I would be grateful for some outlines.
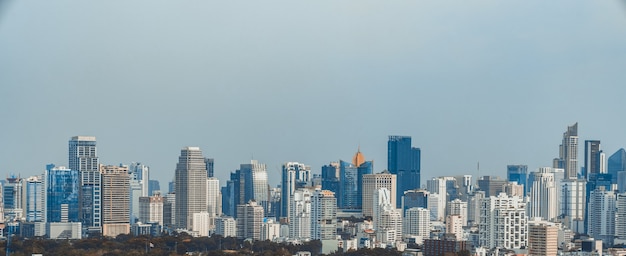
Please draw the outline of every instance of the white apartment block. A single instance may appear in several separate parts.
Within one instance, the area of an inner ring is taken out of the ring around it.
[[[215,222],[216,224],[216,228],[215,233],[224,237],[236,237],[237,235],[236,230],[237,232],[237,224],[234,218],[227,216],[222,217],[216,218]]]
[[[429,238],[430,234],[430,210],[423,208],[415,207],[406,210],[404,220],[403,232],[405,236],[419,236],[423,238],[421,239]]]
[[[294,239],[299,239],[303,240],[311,238],[311,200],[312,192],[308,189],[303,188],[295,190],[292,196],[290,197],[291,201],[289,204],[289,238]]]
[[[501,193],[497,196],[491,196],[482,200],[481,207],[479,225],[479,242],[481,246],[489,248],[499,247],[509,249],[519,249],[527,246],[528,236],[528,228],[526,212],[526,205],[521,197],[508,197],[505,193]]]
[[[321,190],[317,189],[313,194],[311,201],[311,239],[324,240],[336,240],[337,220],[336,216],[337,208],[337,201],[334,195],[334,193],[328,190]]]
[[[463,201],[459,199],[456,199],[449,202],[448,203],[448,208],[447,206],[448,214],[449,215],[458,215],[461,219],[462,226],[467,226],[468,214],[468,203]]]
[[[552,168],[541,168],[536,172],[532,172],[533,182],[530,186],[531,186],[529,197],[529,218],[540,217],[545,220],[552,221],[556,220],[558,213],[557,190],[554,173],[550,172]]]

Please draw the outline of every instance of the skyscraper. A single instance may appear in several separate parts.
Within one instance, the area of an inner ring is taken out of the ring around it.
[[[69,142],[69,169],[78,171],[80,178],[80,188],[79,207],[80,211],[79,218],[82,223],[82,228],[89,232],[101,233],[102,211],[100,192],[101,194],[101,177],[99,169],[99,159],[97,155],[96,144],[96,137],[90,136],[73,136]]]
[[[288,219],[289,217],[289,238],[293,239],[304,240],[311,238],[311,201],[312,191],[306,188],[299,188],[294,191],[290,197],[289,209]]]
[[[339,162],[340,170],[340,181],[338,203],[338,207],[342,209],[362,209],[362,181],[363,175],[372,173],[373,166],[373,162],[363,160],[363,162],[356,161],[352,163],[341,161]],[[356,156],[354,159],[364,159]],[[361,154],[357,151],[357,155]]]
[[[78,171],[69,169],[62,166],[57,167],[52,164],[46,165],[46,171],[44,175],[45,179],[46,197],[46,222],[79,222],[79,184],[80,184]]]
[[[130,234],[130,180],[128,167],[124,166],[115,166],[101,165],[100,169],[102,176],[102,208],[102,234],[105,236],[115,237],[120,234]]]
[[[245,186],[241,188],[243,188],[244,194],[244,201],[246,202],[252,200],[256,201],[267,213],[268,209],[269,201],[269,191],[267,169],[265,164],[260,163],[256,160],[251,160],[250,164],[240,164],[240,172],[243,178]]]
[[[220,184],[218,179],[214,177],[208,177],[207,180],[207,211],[210,217],[209,223],[210,221],[210,229],[214,229],[214,224],[215,218],[222,214],[222,201],[220,189]]]
[[[339,162],[331,162],[330,164],[322,166],[321,171],[322,171],[321,175],[322,177],[322,189],[328,190],[331,191],[337,195],[338,195],[339,191],[339,185],[340,171]]]
[[[237,216],[236,220],[237,226],[237,237],[240,239],[248,239],[259,240],[260,238],[261,225],[263,221],[264,211],[263,207],[257,204],[255,201],[252,200],[246,204],[238,205]]]
[[[26,192],[25,193],[26,202],[24,206],[25,210],[25,217],[27,222],[45,222],[45,194],[44,184],[40,176],[32,176],[24,180]]]
[[[528,237],[527,226],[526,205],[521,197],[510,197],[503,193],[496,196],[491,196],[482,200],[479,227],[479,241],[480,245],[489,248],[499,247],[510,249],[518,249],[527,246]]]
[[[536,172],[532,172],[533,180],[531,187],[529,205],[529,218],[540,217],[549,221],[555,221],[558,214],[557,190],[554,178],[554,173],[551,172],[550,168],[541,168]]]
[[[424,189],[418,189],[414,190],[411,190],[405,191],[403,196],[402,197],[402,209],[404,213],[409,209],[418,207],[421,208],[428,208],[428,199],[430,192]]]
[[[373,201],[374,193],[380,188],[387,188],[390,194],[391,202],[396,202],[396,175],[392,174],[387,171],[383,171],[382,173],[374,174],[367,174],[363,176],[363,188],[362,203],[363,211],[362,209],[363,216],[373,216]]]
[[[548,256],[557,255],[558,249],[558,228],[555,223],[550,222],[536,218],[529,221],[528,233],[528,241],[529,255],[538,256]]]
[[[404,225],[404,229],[403,233],[406,235],[416,236],[420,236],[425,239],[430,237],[430,210],[420,207],[413,207],[405,210]]]
[[[205,158],[205,161],[207,172],[208,177],[214,177],[214,159],[212,158]]]
[[[513,182],[514,181],[518,183],[516,184],[523,185],[524,187],[524,196],[526,196],[526,191],[530,190],[529,189],[527,184],[528,174],[528,169],[527,165],[507,165],[507,177],[509,182]]]
[[[373,215],[372,217],[374,228],[376,232],[378,240],[382,243],[390,244],[394,244],[402,239],[402,212],[394,206],[391,200],[390,192],[387,188],[383,187],[376,190],[373,197]]]
[[[396,195],[403,195],[404,191],[414,189],[420,188],[421,183],[420,174],[421,152],[420,148],[411,147],[411,136],[389,136],[388,145],[388,171],[393,174],[397,175],[397,179],[398,181]],[[401,207],[401,197],[396,197],[396,207]]]
[[[572,230],[579,233],[583,233],[585,228],[584,225],[585,213],[586,199],[585,195],[586,181],[581,179],[567,179],[562,181],[560,204],[561,202],[561,209],[560,213],[564,216],[566,220],[565,225]]]
[[[23,200],[24,198],[23,191],[24,193],[22,179],[23,178],[19,177],[12,176],[7,178],[5,183],[2,185],[3,191],[4,211],[6,220],[20,220],[24,215],[24,211]]]
[[[587,217],[588,221],[587,234],[597,240],[602,240],[607,246],[612,246],[615,235],[616,203],[616,194],[612,191],[608,191],[603,187],[599,187],[590,193],[589,201],[588,205],[589,209]]]
[[[279,212],[279,217],[287,217],[289,212],[289,208],[290,198],[293,194],[298,188],[303,188],[310,185],[311,179],[311,167],[301,163],[295,162],[288,162],[282,165],[282,173],[281,196],[281,208]]]
[[[182,149],[175,172],[175,215],[176,227],[191,230],[193,227],[193,214],[202,212],[207,210],[207,202],[206,187],[207,173],[206,166],[202,152],[199,147],[186,147]]]
[[[573,126],[568,126],[566,133],[564,131],[562,143],[559,147],[559,158],[555,159],[554,168],[563,168],[565,171],[565,179],[578,179],[578,160],[577,156],[578,142],[578,125],[576,122]]]
[[[337,230],[336,226],[337,217],[336,219],[337,203],[333,192],[328,190],[318,190],[313,193],[311,200],[311,239],[324,240],[332,240],[336,239]]]
[[[601,160],[600,157],[601,150],[600,149],[600,140],[585,140],[584,153],[584,165],[582,169],[582,175],[581,173],[582,178],[587,179],[590,173],[600,173]]]
[[[157,223],[162,226],[164,225],[164,203],[165,199],[158,193],[148,197],[140,197],[139,202],[139,221],[143,223]]]
[[[626,171],[626,151],[622,148],[620,148],[620,149],[610,156],[608,160],[607,170],[610,175],[611,173],[612,179],[612,183],[617,184],[617,179],[619,175],[619,172],[624,171]]]

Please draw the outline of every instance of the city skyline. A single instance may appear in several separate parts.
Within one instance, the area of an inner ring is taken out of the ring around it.
[[[578,167],[582,166],[584,140],[600,140],[607,157],[626,145],[621,99],[626,93],[625,74],[626,16],[621,2],[558,1],[546,3],[487,1],[481,4],[467,3],[412,2],[391,4],[371,2],[316,2],[305,8],[290,2],[254,3],[246,10],[233,3],[197,3],[193,5],[170,3],[95,3],[11,1],[0,6],[0,119],[4,125],[0,138],[0,175],[16,174],[23,177],[43,173],[48,163],[67,167],[67,140],[75,135],[97,136],[99,162],[112,165],[140,162],[150,167],[151,178],[159,180],[163,191],[173,178],[180,149],[189,145],[202,148],[205,156],[215,159],[215,176],[223,183],[231,172],[253,159],[266,164],[272,186],[280,180],[281,165],[289,161],[307,163],[315,174],[328,162],[349,159],[358,148],[374,163],[374,174],[386,169],[387,153],[387,135],[411,135],[413,146],[421,148],[421,183],[435,176],[465,174],[506,176],[507,165],[527,164],[529,171],[552,165],[565,127],[579,122]]]

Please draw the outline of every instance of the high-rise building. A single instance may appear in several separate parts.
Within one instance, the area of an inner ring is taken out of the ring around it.
[[[164,225],[164,206],[165,198],[158,193],[148,197],[140,197],[139,202],[139,221],[143,223],[157,223],[162,226]]]
[[[585,196],[587,199],[585,203],[586,204],[584,208],[585,210],[584,216],[589,216],[590,207],[589,206],[589,198],[591,197],[591,193],[598,188],[602,187],[604,190],[608,191],[612,190],[612,186],[613,187],[611,174],[605,173],[588,173],[588,179],[585,186]],[[590,219],[588,218],[584,218],[585,233],[587,233]]]
[[[420,236],[425,239],[430,237],[430,210],[420,207],[413,207],[405,210],[404,224],[404,228],[403,233],[408,236]]]
[[[340,180],[338,198],[338,207],[342,209],[362,209],[362,192],[363,176],[367,174],[372,174],[373,168],[373,161],[365,161],[365,158],[359,150],[353,158],[353,162],[349,163],[344,161],[339,160]]]
[[[454,215],[459,216],[461,222],[461,226],[467,226],[468,214],[468,203],[461,200],[457,198],[449,202],[447,207],[448,211],[448,215]]]
[[[518,249],[527,246],[528,236],[527,230],[528,226],[527,223],[528,219],[526,215],[526,204],[521,197],[510,197],[503,193],[496,196],[491,196],[482,200],[482,202],[479,225],[479,241],[480,245],[489,248],[499,247],[509,249]]]
[[[380,188],[387,188],[390,193],[391,202],[395,204],[396,200],[396,175],[392,174],[387,171],[383,171],[382,173],[374,174],[367,174],[363,175],[363,185],[362,206],[362,210],[363,216],[367,216],[369,217],[373,216],[373,198],[376,191]]]
[[[566,179],[561,182],[561,196],[560,200],[561,210],[561,215],[563,215],[565,220],[564,224],[570,229],[575,232],[584,233],[585,228],[584,225],[586,200],[585,193],[586,181],[581,179]]]
[[[289,218],[289,238],[299,240],[306,240],[311,238],[311,199],[312,193],[309,189],[305,188],[299,188],[294,191],[290,198],[288,220]]]
[[[534,218],[531,220],[529,220],[528,235],[528,255],[539,256],[550,256],[557,255],[558,249],[558,228],[555,223],[550,222],[543,220],[539,218]]]
[[[100,165],[100,170],[102,177],[102,226],[102,234],[105,236],[115,237],[120,234],[130,234],[130,180],[128,167],[124,166],[118,166]]]
[[[207,191],[206,187],[207,173],[206,166],[202,152],[199,147],[186,147],[182,149],[175,172],[175,198],[176,202],[175,209],[175,219],[176,227],[191,230],[193,227],[193,214],[207,210]]]
[[[130,202],[130,223],[133,224],[138,220],[139,216],[139,199],[144,196],[143,195],[143,188],[141,182],[141,181],[133,179],[131,174],[131,178],[129,182],[130,190],[129,196]]]
[[[160,191],[160,184],[158,180],[149,180],[148,191],[148,196],[150,196],[154,195],[155,191]]]
[[[393,174],[397,175],[398,184],[397,185],[396,195],[403,195],[404,191],[416,189],[420,188],[421,184],[420,174],[421,170],[420,166],[421,160],[421,152],[420,148],[412,147],[411,136],[389,136],[388,145],[388,171]],[[396,197],[396,207],[401,207],[401,197]]]
[[[129,172],[131,181],[137,181],[141,186],[141,196],[150,196],[149,193],[149,168],[148,166],[138,162],[134,162],[129,165]]]
[[[289,213],[289,209],[290,198],[293,194],[298,188],[303,188],[311,185],[311,167],[301,163],[295,162],[288,162],[282,165],[282,174],[281,197],[281,208],[279,212],[279,217],[286,217]]]
[[[69,169],[78,171],[80,178],[80,186],[79,207],[80,211],[79,218],[82,224],[82,228],[89,232],[101,233],[102,211],[100,192],[101,194],[101,177],[99,167],[99,159],[97,155],[96,144],[96,137],[90,136],[73,136],[69,142]]]
[[[427,189],[431,194],[437,194],[439,202],[438,203],[438,219],[443,220],[445,217],[446,212],[447,202],[456,198],[449,197],[449,195],[454,195],[457,193],[455,192],[456,180],[452,177],[437,177],[427,181]]]
[[[477,226],[480,219],[479,216],[480,216],[480,212],[482,199],[486,198],[485,197],[485,192],[483,191],[476,191],[469,197],[468,204],[468,226]]]
[[[208,212],[204,211],[201,212],[193,214],[193,224],[192,231],[197,232],[198,236],[200,236],[204,237],[209,236],[209,230],[210,224],[209,223],[211,218]]]
[[[207,177],[214,177],[214,159],[212,158],[205,158],[205,162],[207,171]]]
[[[528,169],[527,165],[507,165],[507,177],[509,182],[517,182],[517,184],[524,186],[524,195],[522,196],[526,196],[526,192],[528,189],[527,181],[528,177]]]
[[[260,235],[261,225],[263,221],[264,214],[264,210],[262,206],[258,205],[255,201],[252,200],[246,204],[238,205],[237,216],[236,220],[237,224],[237,237],[240,239],[247,239],[260,240]]]
[[[337,195],[338,195],[339,191],[339,185],[340,171],[339,162],[331,162],[330,164],[322,166],[321,170],[322,182],[322,189],[331,191]]]
[[[617,184],[617,180],[619,172],[624,171],[626,171],[626,150],[622,148],[618,150],[608,158],[607,170],[608,174],[611,174],[612,178],[612,183]]]
[[[552,168],[547,167],[541,168],[536,172],[532,172],[533,180],[531,187],[529,203],[529,218],[540,217],[545,220],[551,221],[555,221],[558,214],[557,188],[554,178],[554,173],[550,172]]]
[[[424,189],[417,189],[415,190],[411,190],[405,191],[403,196],[402,203],[402,209],[404,213],[408,209],[417,207],[420,208],[428,208],[428,199],[430,192]]]
[[[311,198],[311,239],[320,240],[332,240],[336,239],[337,232],[337,217],[336,219],[337,203],[333,192],[328,190],[322,190],[316,189]]]
[[[6,181],[3,185],[3,191],[4,211],[5,215],[4,217],[6,221],[15,220],[21,220],[24,216],[24,204],[23,185],[22,178],[20,177],[11,176],[11,177],[6,178]]]
[[[221,188],[222,200],[222,208],[223,214],[230,216],[237,216],[237,205],[245,204],[245,194],[246,188],[245,179],[240,169],[235,171],[230,173],[230,179],[226,182],[226,186]]]
[[[446,218],[446,234],[450,234],[454,235],[455,239],[458,240],[463,240],[463,220],[462,216],[458,215],[448,215]]]
[[[584,179],[587,179],[590,173],[600,173],[601,162],[600,155],[601,152],[600,147],[600,140],[585,140],[584,151],[584,165],[582,169],[581,177]]]
[[[616,202],[615,225],[615,233],[616,245],[618,240],[621,242],[626,241],[626,193],[621,193],[616,195]]]
[[[515,181],[511,182],[508,182],[503,185],[503,192],[508,195],[511,196],[517,196],[524,197],[525,193],[525,190],[523,185],[520,185]]]
[[[402,214],[400,210],[396,208],[391,200],[391,193],[387,188],[383,187],[375,191],[373,199],[373,223],[377,236],[379,242],[386,244],[395,244],[396,241],[401,241],[403,228],[402,227]]]
[[[565,179],[578,179],[578,159],[577,155],[578,145],[578,122],[573,125],[567,127],[567,131],[563,133],[563,138],[562,143],[559,147],[559,158],[555,159],[553,168],[563,168],[565,171]]]
[[[612,191],[608,191],[603,187],[599,187],[590,193],[588,208],[589,206],[589,209],[587,218],[588,220],[587,234],[597,240],[601,240],[609,246],[612,246],[615,235],[616,203],[616,194]]]
[[[56,167],[53,163],[46,166],[46,171],[44,175],[46,195],[46,222],[79,222],[79,189],[80,185],[79,174],[77,170],[73,170],[60,166]]]
[[[209,229],[213,230],[215,227],[215,223],[214,219],[222,214],[222,201],[220,189],[220,183],[218,179],[214,177],[208,177],[207,180],[207,211],[210,217],[209,222]]]
[[[441,199],[440,198],[441,196],[437,193],[430,193],[429,197],[428,198],[428,208],[431,212],[431,221],[444,221],[445,215],[445,206]]]
[[[44,184],[40,176],[32,176],[24,180],[25,186],[24,184],[25,191],[24,195],[26,200],[24,204],[25,216],[27,222],[45,222],[45,195]]]
[[[269,210],[269,195],[268,176],[266,166],[265,164],[260,163],[256,160],[251,160],[250,164],[240,164],[240,172],[243,178],[245,186],[240,188],[243,188],[244,194],[244,201],[246,202],[252,200],[256,201],[267,213]]]
[[[215,222],[216,226],[215,234],[220,235],[224,237],[236,237],[237,235],[237,223],[233,217],[227,216],[224,216],[217,218]]]
[[[477,181],[478,185],[478,190],[481,191],[485,191],[485,195],[486,197],[495,196],[499,195],[502,192],[504,192],[504,185],[508,182],[505,180],[503,180],[496,176],[483,176],[482,178]]]

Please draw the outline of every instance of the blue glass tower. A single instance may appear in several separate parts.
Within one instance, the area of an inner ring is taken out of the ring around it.
[[[372,173],[373,167],[373,161],[365,161],[358,166],[341,160],[339,164],[340,168],[340,180],[339,185],[338,208],[345,209],[361,209],[362,205],[362,181],[363,175]]]
[[[608,174],[612,174],[612,183],[617,184],[617,182],[618,172],[622,171],[626,171],[626,151],[622,148],[620,148],[620,149],[608,158],[607,170]]]
[[[607,191],[611,190],[612,179],[612,175],[607,173],[588,173],[589,178],[586,184],[585,192],[587,200],[585,200],[585,215],[583,216],[588,216],[589,204],[589,199],[591,195],[591,192],[598,188],[603,187]],[[587,232],[588,226],[588,222],[589,222],[588,218],[584,218],[584,226],[585,232]]]
[[[46,170],[45,178],[46,186],[46,195],[47,199],[46,214],[46,222],[61,222],[63,221],[74,222],[79,222],[79,174],[77,170],[73,170],[61,167],[56,167],[52,164],[48,164]]]
[[[339,170],[337,162],[330,163],[332,164],[322,166],[321,170],[322,172],[321,177],[322,175],[322,189],[331,191],[335,193],[337,196],[339,193],[339,175],[338,170]]]
[[[421,152],[420,148],[411,147],[411,136],[389,136],[388,145],[388,171],[393,174],[397,174],[397,191],[396,195],[403,195],[404,191],[420,188],[421,183],[420,176],[420,172]],[[396,207],[401,207],[401,196],[396,196]]]
[[[514,182],[512,181],[518,182],[516,183],[524,186],[524,195],[525,197],[529,188],[527,184],[528,178],[528,169],[527,165],[507,165],[507,177],[509,182]]]

